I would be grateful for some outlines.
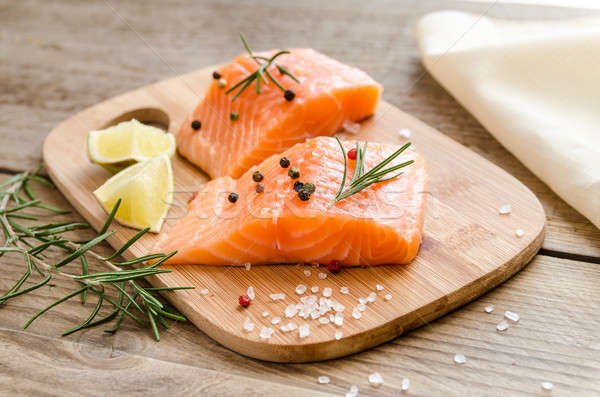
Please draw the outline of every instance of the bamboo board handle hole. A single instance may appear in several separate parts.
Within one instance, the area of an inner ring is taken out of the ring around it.
[[[134,118],[144,124],[153,126],[161,129],[167,132],[169,128],[170,118],[166,112],[157,108],[139,108],[124,113],[119,116],[112,119],[102,127],[103,129],[117,124],[121,122],[128,121]]]

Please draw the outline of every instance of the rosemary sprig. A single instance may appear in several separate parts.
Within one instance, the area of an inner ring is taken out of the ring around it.
[[[368,141],[365,141],[364,146],[361,148],[358,141],[356,144],[356,156],[354,172],[350,183],[347,189],[345,189],[348,165],[346,152],[340,139],[337,136],[336,139],[341,149],[344,161],[344,171],[342,180],[337,194],[334,200],[334,203],[344,199],[363,190],[373,184],[390,180],[396,178],[404,172],[397,173],[391,176],[385,176],[391,173],[414,163],[413,159],[385,169],[382,169],[391,162],[410,146],[412,142],[408,142],[399,149],[378,164],[369,171],[365,172],[365,164],[364,164]]]
[[[154,295],[158,292],[194,288],[192,287],[171,287],[149,288],[139,282],[146,277],[169,272],[170,270],[156,268],[176,253],[164,254],[160,253],[148,255],[120,263],[112,262],[149,230],[143,229],[112,254],[105,257],[91,250],[115,232],[108,230],[120,204],[120,199],[115,205],[102,228],[94,238],[83,241],[74,241],[62,235],[68,231],[91,228],[88,224],[77,222],[64,222],[40,224],[31,226],[17,222],[16,219],[35,221],[39,218],[20,212],[35,207],[48,211],[63,214],[67,211],[43,204],[34,194],[30,186],[31,181],[54,187],[50,180],[37,174],[41,168],[37,170],[18,174],[1,183],[0,189],[0,227],[4,242],[0,249],[0,256],[10,252],[22,255],[26,266],[24,273],[9,290],[0,296],[0,306],[9,300],[28,293],[44,286],[54,277],[66,278],[78,284],[78,289],[55,301],[51,304],[33,315],[24,326],[26,328],[40,316],[62,303],[78,295],[81,295],[81,303],[85,304],[88,293],[96,294],[96,302],[89,316],[79,325],[65,332],[63,336],[116,319],[114,327],[104,332],[114,333],[118,330],[125,315],[140,325],[149,325],[156,340],[160,340],[158,324],[168,329],[167,319],[186,322],[185,317],[171,311]],[[87,255],[91,255],[110,270],[104,272],[89,273]],[[60,250],[66,255],[54,264],[47,263],[45,252],[51,248]],[[64,272],[62,268],[77,260],[81,263],[81,275]],[[150,260],[157,261],[144,267],[123,269],[123,267],[142,263]],[[41,280],[25,287],[23,286],[38,273]],[[107,305],[113,307],[105,317],[97,318]],[[119,296],[116,300],[109,294],[110,289]],[[29,200],[25,200],[20,195],[24,191]]]
[[[244,36],[240,33],[240,37],[245,48],[248,53],[248,57],[254,60],[257,64],[259,66],[257,70],[237,83],[226,91],[225,94],[228,94],[238,89],[234,96],[232,98],[232,102],[254,81],[256,81],[256,94],[259,95],[261,83],[268,84],[268,80],[272,82],[282,91],[286,94],[287,89],[281,85],[277,79],[272,75],[268,69],[273,64],[281,74],[289,76],[293,80],[298,83],[301,83],[296,77],[283,66],[276,63],[276,59],[280,56],[285,54],[289,54],[290,52],[286,50],[280,51],[269,58],[262,56],[255,55],[249,46]],[[265,79],[265,75],[269,79]]]

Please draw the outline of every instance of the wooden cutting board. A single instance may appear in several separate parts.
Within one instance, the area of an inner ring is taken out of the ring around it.
[[[160,275],[150,280],[154,286],[194,285],[196,289],[165,293],[166,298],[200,329],[227,347],[244,355],[266,360],[284,362],[303,362],[329,359],[360,351],[392,339],[410,330],[423,325],[472,300],[506,280],[522,268],[540,248],[543,239],[545,214],[537,198],[521,183],[503,170],[425,124],[383,101],[374,116],[362,123],[358,138],[401,144],[407,140],[397,132],[405,127],[411,131],[410,139],[426,159],[429,177],[423,244],[417,258],[409,265],[346,269],[333,276],[325,267],[290,265],[240,267],[168,266],[174,272]],[[44,159],[50,176],[74,207],[98,230],[107,216],[92,195],[93,191],[112,175],[87,159],[85,140],[88,131],[105,127],[134,117],[141,121],[163,124],[171,132],[176,132],[184,118],[197,104],[210,81],[212,68],[207,68],[129,92],[86,109],[57,126],[46,139],[43,150]],[[284,333],[278,327],[288,322],[283,313],[286,306],[300,300],[294,289],[299,284],[319,287],[319,296],[324,287],[333,288],[333,297],[345,306],[343,326],[292,318],[298,324],[310,323],[310,336],[301,339],[297,331]],[[208,180],[206,175],[176,154],[173,160],[175,183],[174,203],[162,231],[166,230],[184,213],[188,196]],[[128,250],[124,257],[129,258],[146,254],[156,239],[156,235],[148,235]],[[377,293],[376,301],[368,304],[360,320],[350,316],[359,297],[367,297],[371,291]],[[117,248],[137,231],[114,224],[118,231],[108,242]],[[238,295],[245,294],[249,285],[254,287],[257,297],[247,309],[238,306]],[[270,326],[276,330],[271,339],[260,339],[260,326]],[[245,332],[242,327],[246,316],[256,325],[253,332]],[[269,293],[286,293],[285,301],[271,301]],[[500,215],[498,209],[507,203],[512,206],[512,214]],[[282,317],[282,323],[272,326],[271,321],[274,316]],[[341,286],[349,287],[350,294],[340,293]],[[515,236],[517,228],[525,231],[522,237]],[[344,335],[339,341],[335,337],[336,330]],[[390,301],[383,299],[387,293],[393,295]],[[321,280],[319,273],[327,274],[327,278]],[[376,292],[377,283],[385,288]]]

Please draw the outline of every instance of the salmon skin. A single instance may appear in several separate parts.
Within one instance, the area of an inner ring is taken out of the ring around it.
[[[296,145],[279,155],[272,155],[259,165],[251,168],[238,179],[223,177],[210,180],[188,205],[188,213],[169,230],[161,234],[152,252],[178,252],[165,263],[184,264],[228,265],[288,263],[328,263],[333,260],[339,260],[342,266],[352,266],[408,263],[416,256],[421,240],[425,199],[426,174],[424,160],[416,151],[407,150],[388,165],[394,165],[413,159],[414,163],[406,167],[402,175],[388,181],[374,184],[355,194],[337,202],[333,202],[343,178],[344,163],[341,149],[333,137],[317,137]],[[400,148],[395,145],[369,142],[365,162],[365,170],[369,170]],[[302,201],[294,188],[295,181],[312,182],[317,188],[308,201]],[[284,156],[290,160],[291,165],[300,169],[300,178],[293,180],[288,175],[289,168],[281,168],[280,158]],[[264,192],[258,193],[252,176],[256,170],[263,174]],[[348,160],[347,184],[351,181],[355,161]],[[232,191],[240,196],[235,203],[229,201],[228,196]],[[343,143],[346,151],[356,146],[355,142],[347,141]]]
[[[176,136],[179,153],[212,177],[229,176],[237,178],[254,165],[258,164],[271,155],[286,150],[295,144],[316,136],[329,136],[340,130],[345,121],[359,121],[373,114],[378,103],[382,87],[362,71],[336,61],[311,49],[292,49],[290,54],[281,55],[277,60],[278,64],[284,66],[299,80],[299,84],[277,70],[275,66],[271,66],[268,70],[284,88],[293,90],[295,97],[291,102],[285,99],[282,91],[267,79],[262,81],[260,94],[256,94],[256,81],[250,84],[239,97],[231,101],[237,90],[226,95],[227,90],[258,69],[257,63],[245,55],[238,56],[232,63],[220,68],[218,72],[226,82],[226,87],[219,88],[217,79],[212,81],[204,98],[182,125]],[[240,117],[236,120],[230,120],[231,112],[236,112]],[[192,121],[200,121],[201,127],[196,129],[192,127]],[[275,51],[257,54],[270,57]]]

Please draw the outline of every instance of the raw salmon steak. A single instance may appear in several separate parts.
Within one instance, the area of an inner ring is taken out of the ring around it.
[[[285,100],[283,92],[267,79],[260,86],[260,94],[256,94],[256,81],[252,82],[235,101],[231,101],[237,90],[229,94],[224,93],[230,88],[258,69],[257,63],[245,55],[238,56],[232,63],[220,68],[218,72],[227,83],[225,87],[219,88],[217,80],[212,80],[205,97],[185,121],[176,135],[178,149],[181,154],[212,177],[229,176],[236,178],[271,155],[286,150],[295,144],[316,136],[329,136],[340,130],[345,121],[356,122],[373,114],[379,99],[382,87],[361,70],[345,65],[311,49],[292,49],[290,53],[277,57],[277,63],[285,67],[299,80],[299,84],[272,66],[268,70],[284,88],[292,90],[296,95],[291,101]],[[232,111],[239,115],[238,120],[231,120]],[[275,51],[259,55],[271,56]]]
[[[389,165],[393,165],[413,159],[414,163],[404,168],[404,174],[385,182],[376,183],[338,202],[333,202],[343,178],[344,163],[341,149],[333,137],[317,137],[295,145],[280,155],[272,155],[259,165],[251,168],[238,179],[223,177],[209,181],[188,205],[188,213],[168,230],[161,234],[153,252],[167,252],[178,251],[167,263],[188,264],[227,265],[287,263],[327,263],[336,259],[344,266],[391,264],[406,264],[414,258],[420,245],[424,214],[426,173],[423,159],[416,151],[406,150]],[[400,148],[395,145],[369,142],[365,160],[365,170],[369,170]],[[295,181],[314,183],[316,189],[307,201],[302,201],[294,188]],[[257,192],[257,183],[252,179],[256,170],[263,174],[264,193]],[[300,177],[294,180],[287,174],[292,166],[300,170]],[[348,160],[348,184],[356,161]],[[279,164],[282,156],[290,160],[290,168],[284,168]],[[342,143],[347,151],[355,146],[355,142],[347,141]],[[228,199],[231,192],[237,193],[238,199],[233,203]]]

